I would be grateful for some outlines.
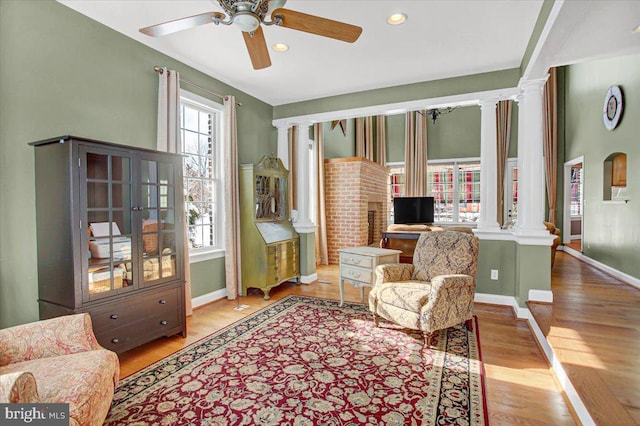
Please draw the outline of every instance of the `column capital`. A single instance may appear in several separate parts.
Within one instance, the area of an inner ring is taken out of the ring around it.
[[[520,80],[518,87],[522,93],[530,93],[536,91],[542,91],[546,82],[548,78],[548,75],[543,78],[536,79]]]

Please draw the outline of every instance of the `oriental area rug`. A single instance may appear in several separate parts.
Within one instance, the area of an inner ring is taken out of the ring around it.
[[[476,321],[471,333],[463,325],[440,331],[436,347],[424,347],[421,334],[383,321],[376,328],[366,305],[346,302],[341,308],[337,301],[292,295],[245,318],[120,381],[105,424],[169,425],[488,425],[483,375]]]

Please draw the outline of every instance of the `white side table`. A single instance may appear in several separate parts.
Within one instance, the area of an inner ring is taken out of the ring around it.
[[[340,256],[340,277],[339,281],[340,299],[340,307],[344,302],[344,281],[348,281],[357,288],[360,288],[361,302],[364,302],[364,287],[372,287],[375,282],[375,269],[378,265],[390,263],[399,263],[399,258],[400,250],[388,249],[384,249],[373,247],[364,246],[360,247],[343,248],[339,250]]]

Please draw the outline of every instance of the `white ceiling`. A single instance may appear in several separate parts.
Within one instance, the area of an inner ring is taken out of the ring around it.
[[[385,87],[519,67],[542,5],[542,0],[414,0],[410,1],[356,0],[288,0],[285,8],[361,26],[364,34],[352,44],[275,26],[263,27],[268,46],[278,42],[287,43],[291,49],[283,54],[269,49],[273,66],[260,70],[253,70],[240,30],[236,27],[210,24],[158,38],[152,38],[139,33],[138,28],[215,10],[222,10],[216,0],[57,0],[79,12],[138,41],[274,106],[306,100]],[[640,0],[557,0],[543,36],[544,43],[534,57],[535,65],[526,71],[529,76],[543,76],[549,66],[565,65],[588,60],[640,52],[640,33],[631,32],[640,24]],[[396,11],[408,14],[408,21],[400,26],[389,26],[385,18]]]

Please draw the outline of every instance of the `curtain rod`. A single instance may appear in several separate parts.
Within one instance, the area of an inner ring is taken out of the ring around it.
[[[228,99],[228,96],[219,94],[197,84],[185,79],[181,78],[180,77],[180,82],[193,86],[205,92],[223,99],[225,100]],[[156,66],[154,66],[153,70],[161,74],[164,72],[162,67]],[[241,102],[236,101],[236,105],[238,106],[242,106]]]

